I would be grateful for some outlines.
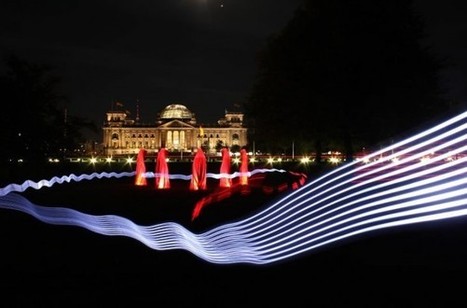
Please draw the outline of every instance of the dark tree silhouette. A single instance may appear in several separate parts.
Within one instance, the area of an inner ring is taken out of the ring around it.
[[[0,90],[4,101],[0,115],[0,141],[2,145],[0,156],[3,161],[11,159],[26,159],[30,161],[41,161],[50,156],[63,156],[67,149],[71,149],[84,140],[80,131],[84,128],[96,130],[93,124],[81,118],[67,115],[66,110],[63,106],[66,101],[66,97],[58,93],[60,79],[52,74],[52,67],[30,63],[15,56],[8,56],[5,61],[7,69],[6,74],[0,77]]]
[[[266,47],[259,53],[257,77],[245,106],[246,116],[256,135],[251,137],[260,145],[269,144],[273,146],[270,150],[288,146],[294,139],[297,152],[311,149],[319,153],[332,149],[343,151],[351,159],[355,150],[389,139],[410,129],[417,123],[425,122],[447,111],[448,105],[442,98],[443,93],[438,83],[438,73],[444,63],[420,44],[423,34],[423,20],[413,10],[412,1],[404,0],[385,1],[381,0],[306,0],[281,32],[271,37]]]

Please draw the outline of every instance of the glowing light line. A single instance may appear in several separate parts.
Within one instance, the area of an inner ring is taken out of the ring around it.
[[[84,174],[77,176],[74,173],[68,176],[54,177],[49,180],[41,180],[38,182],[34,182],[30,180],[27,180],[20,185],[18,184],[10,184],[0,189],[0,196],[3,196],[11,192],[22,192],[29,188],[32,188],[38,190],[44,187],[50,187],[55,184],[62,184],[65,182],[70,183],[68,182],[74,181],[78,182],[82,180],[87,180],[116,177],[115,178],[127,177],[131,177],[135,175],[135,171],[131,172],[127,172],[117,173],[113,172],[109,173],[105,172],[100,173]]]
[[[225,264],[236,263],[266,264],[291,258],[362,233],[393,227],[436,220],[453,218],[467,215],[467,112],[418,134],[372,154],[368,158],[381,158],[367,164],[360,161],[351,162],[297,189],[261,211],[245,219],[221,225],[197,235],[179,224],[170,222],[147,226],[140,226],[123,217],[112,215],[97,216],[86,214],[67,208],[47,207],[33,204],[18,193],[30,187],[38,189],[60,182],[79,179],[76,177],[63,177],[37,183],[27,181],[21,185],[11,184],[0,191],[0,208],[16,210],[27,213],[42,221],[52,224],[79,226],[102,235],[131,237],[153,249],[161,250],[184,249],[209,262]],[[129,174],[94,174],[83,178],[89,179],[102,177],[135,175]],[[189,180],[191,176],[171,175],[173,179]],[[269,169],[249,171],[249,177],[255,172],[274,171]],[[209,174],[208,176],[217,179],[226,174]],[[230,177],[245,176],[241,173],[233,173]],[[430,160],[421,160],[426,156],[430,156]],[[158,175],[147,173],[148,177]],[[397,157],[401,160],[391,161]]]
[[[78,182],[82,180],[89,180],[107,178],[111,178],[132,177],[136,175],[135,171],[130,172],[123,172],[119,173],[113,172],[107,173],[107,172],[77,175],[73,174],[67,176],[55,177],[49,180],[44,179],[37,182],[27,180],[21,184],[10,184],[0,189],[0,196],[3,196],[11,192],[24,192],[26,189],[31,188],[38,190],[44,187],[51,187],[55,184],[59,184],[68,183],[72,181]],[[230,178],[234,178],[242,176],[247,176],[249,177],[258,173],[275,172],[279,172],[283,173],[288,171],[279,169],[255,169],[250,172],[244,173],[235,172],[229,175]],[[191,175],[175,174],[170,174],[169,179],[187,180],[191,180]],[[222,174],[207,173],[207,177],[210,178],[218,179],[226,175]],[[153,178],[161,174],[150,172],[145,172],[145,178]]]
[[[278,243],[283,242],[287,243],[288,247],[292,242],[301,240],[304,238],[298,238],[299,234],[307,233],[305,237],[309,237],[316,234],[349,222],[377,214],[381,214],[385,212],[400,210],[409,207],[417,206],[421,204],[435,201],[437,199],[433,197],[427,197],[425,198],[420,198],[421,201],[401,202],[396,198],[383,200],[370,204],[364,205],[317,222],[311,226],[310,224],[311,220],[306,221],[291,228],[278,233],[270,234],[262,234],[261,237],[256,237],[255,242],[259,244],[270,242],[273,239],[278,238],[275,242],[270,244],[266,244],[266,246],[270,246],[274,245],[277,248]],[[466,191],[458,191],[439,195],[440,197],[447,198],[452,198]],[[325,225],[320,229],[317,228],[322,225]],[[363,214],[361,210],[367,210]],[[354,215],[349,217],[349,215],[355,213]],[[283,225],[280,229],[285,229]],[[418,196],[416,193],[412,196]],[[389,205],[384,206],[387,202]]]
[[[418,199],[408,202],[397,202],[400,198],[394,198],[391,200],[383,200],[377,203],[366,205],[330,218],[310,226],[303,224],[299,227],[297,232],[285,236],[285,232],[279,235],[272,237],[268,237],[264,236],[266,240],[254,242],[258,243],[262,243],[266,241],[270,242],[262,247],[272,247],[268,251],[280,250],[280,254],[287,250],[279,249],[290,246],[293,243],[312,237],[314,239],[306,243],[319,240],[322,237],[313,237],[313,235],[321,233],[340,225],[373,215],[391,211],[402,210],[409,207],[413,207],[429,203],[466,195],[467,189],[461,189],[456,191]],[[466,198],[460,201],[443,203],[442,208],[440,205],[426,206],[426,205],[421,208],[403,211],[396,213],[384,215],[361,222],[346,226],[338,230],[327,233],[323,236],[327,237],[331,235],[357,226],[390,218],[401,217],[405,215],[410,215],[424,213],[430,211],[439,210],[464,205]],[[389,205],[384,207],[358,214],[316,230],[312,231],[315,227],[360,210],[369,208],[378,205],[390,202],[396,202],[396,204]],[[271,238],[280,238],[276,241],[270,243]],[[303,234],[302,237],[298,235]],[[280,242],[284,244],[279,245]],[[418,194],[414,194],[416,197]]]
[[[330,184],[331,180],[323,184],[304,193],[299,197],[303,197],[310,193],[318,191],[319,192],[312,197],[317,200],[320,196],[325,194],[331,190],[338,190],[335,194],[319,199],[320,203],[337,196],[352,189],[356,189],[360,186],[368,185],[369,181],[362,183],[358,185],[352,185],[351,187],[340,190],[335,189],[340,186],[343,186],[352,182],[352,180],[348,179],[346,181],[342,181],[337,185],[331,187],[325,190],[321,189],[325,186]],[[296,199],[285,204],[282,208],[278,208],[273,212],[263,219],[269,218],[279,212],[284,215],[288,215],[288,212],[294,211],[296,207],[306,202],[309,202],[310,200],[305,200],[293,207],[288,209],[287,211],[283,211],[283,208],[287,207],[294,201],[298,201]],[[371,181],[376,182],[377,180],[381,180],[394,174],[386,174],[378,178],[374,177]],[[352,171],[335,178],[334,181],[337,179],[341,179],[350,174],[352,174]],[[317,182],[318,181],[314,181],[299,190],[301,191]],[[437,161],[447,156],[445,154],[434,160],[431,162]],[[460,140],[462,141],[465,140],[465,134],[462,138],[457,138],[456,142]],[[455,152],[460,152],[461,150],[465,150],[465,145],[464,147]],[[256,224],[258,221],[258,217],[254,217]],[[304,211],[310,208],[308,207],[301,210]],[[459,130],[455,128],[454,132],[458,132]],[[411,169],[405,169],[404,173],[405,172]],[[415,177],[413,174],[409,178]],[[367,173],[376,173],[371,171]],[[437,142],[438,138],[434,138]],[[421,167],[420,163],[417,167]],[[402,171],[397,172],[402,174]],[[453,144],[450,141],[449,144]],[[369,192],[366,189],[365,192]],[[418,159],[419,155],[416,156]],[[465,128],[465,125],[462,126]],[[296,192],[296,194],[300,192]]]
[[[393,185],[393,183],[386,183],[372,187],[367,189],[359,190],[355,193],[346,195],[344,197],[325,204],[323,207],[313,210],[311,210],[319,204],[328,199],[327,198],[319,199],[319,201],[297,210],[298,206],[311,201],[311,198],[296,204],[298,205],[277,213],[282,217],[286,217],[289,221],[279,228],[275,225],[270,223],[266,225],[262,224],[258,224],[254,227],[259,230],[265,236],[270,234],[264,232],[269,229],[277,235],[278,230],[283,229],[289,232],[294,229],[298,229],[303,225],[297,223],[304,218],[310,216],[311,218],[306,223],[317,220],[334,212],[338,212],[351,205],[365,202],[385,195],[398,194],[392,199],[399,200],[404,196],[408,198],[418,196],[431,190],[433,192],[438,187],[432,186],[427,189],[417,191],[410,194],[400,195],[405,190],[412,189],[437,182],[441,180],[445,180],[450,177],[467,173],[467,168],[462,168],[449,173],[439,175],[439,176],[419,181],[399,187],[388,189],[368,195],[366,195],[362,198],[354,200],[341,206],[338,205],[348,199],[379,189]],[[312,215],[334,205],[338,206],[322,214],[315,216]],[[467,157],[462,160],[456,161],[450,164],[449,168],[460,163],[466,163]],[[401,182],[409,180],[411,176],[407,176],[394,182]],[[448,167],[448,165],[437,166],[437,170],[443,169]],[[455,181],[446,184],[447,186],[455,184]],[[249,230],[250,235],[255,235],[256,233]],[[334,219],[342,215],[340,214],[333,217]],[[343,190],[344,193],[349,190]],[[379,205],[377,202],[373,204]],[[337,193],[332,196],[337,196]],[[275,216],[276,219],[280,216]],[[357,210],[352,210],[352,212]]]

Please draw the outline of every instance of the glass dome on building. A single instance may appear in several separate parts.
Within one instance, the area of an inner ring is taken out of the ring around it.
[[[194,116],[192,112],[185,106],[180,104],[173,104],[166,106],[160,113],[160,119],[192,119]]]

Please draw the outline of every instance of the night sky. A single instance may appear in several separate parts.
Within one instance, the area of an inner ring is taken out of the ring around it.
[[[0,5],[0,49],[2,56],[13,53],[30,62],[50,65],[55,67],[54,73],[62,78],[62,91],[69,99],[68,105],[69,113],[91,119],[100,127],[113,101],[121,101],[134,117],[138,100],[142,122],[153,122],[157,112],[170,103],[182,103],[195,113],[199,123],[213,123],[224,114],[224,109],[245,101],[256,72],[256,54],[272,34],[278,32],[293,15],[302,0],[199,0],[67,1],[50,0],[46,1],[3,1]],[[467,100],[467,11],[465,2],[457,0],[433,1],[416,0],[416,9],[426,19],[428,37],[426,42],[433,45],[433,50],[443,57],[447,57],[453,66],[443,72],[443,85],[448,88],[449,97],[463,102]],[[0,73],[4,72],[3,62]]]

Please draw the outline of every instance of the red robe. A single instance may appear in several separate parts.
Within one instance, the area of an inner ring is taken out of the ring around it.
[[[230,152],[228,148],[222,148],[221,152],[222,154],[222,161],[220,169],[221,176],[220,181],[219,183],[220,187],[230,187],[232,186],[232,182],[231,178],[227,177],[226,176],[226,175],[230,175],[230,168],[231,164],[230,159]]]
[[[199,148],[194,158],[192,166],[192,175],[189,190],[207,190],[207,180],[206,176],[207,168],[207,164],[205,155],[202,149]]]
[[[248,170],[248,158],[247,153],[245,149],[241,149],[240,154],[241,161],[240,170],[239,170],[241,174],[239,178],[240,178],[239,181],[240,185],[248,185],[248,174],[247,176]]]
[[[166,160],[168,151],[164,148],[161,148],[157,156],[156,162],[155,177],[155,185],[156,189],[166,189],[170,188],[170,184],[169,173],[168,165]]]
[[[145,158],[146,150],[142,148],[141,148],[137,156],[136,168],[135,181],[135,185],[140,186],[146,186],[147,184],[147,180],[145,176],[146,171],[145,162]]]

